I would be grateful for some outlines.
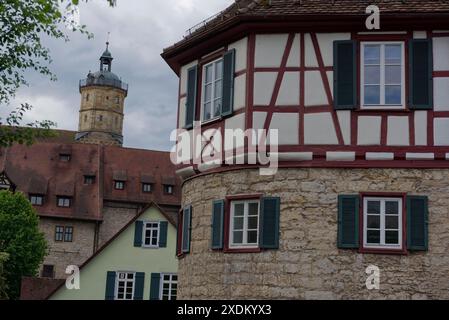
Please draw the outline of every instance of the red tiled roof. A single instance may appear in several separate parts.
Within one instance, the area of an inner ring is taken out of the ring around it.
[[[420,0],[237,0],[214,18],[206,22],[188,35],[182,40],[172,46],[165,49],[162,55],[165,59],[178,49],[192,44],[197,40],[223,29],[246,18],[258,18],[262,19],[289,16],[309,16],[330,15],[334,16],[345,15],[365,15],[366,7],[373,4],[377,5],[382,13],[386,14],[449,13],[449,1],[445,0],[428,0],[424,1]]]
[[[180,179],[175,179],[174,195],[168,195],[163,193],[163,178],[175,176],[175,167],[170,160],[170,154],[166,152],[143,150],[75,143],[67,144],[56,142],[38,142],[30,146],[15,145],[11,148],[0,148],[0,173],[4,171],[18,190],[28,194],[41,194],[45,196],[44,205],[35,207],[40,216],[68,218],[84,220],[102,220],[102,214],[103,200],[146,204],[153,201],[160,205],[175,206],[180,206]],[[114,190],[113,171],[126,171],[127,178],[125,190]],[[154,186],[152,193],[143,193],[141,185],[142,181],[142,175],[153,176]],[[73,197],[72,206],[68,208],[57,207],[57,196],[68,196]],[[84,185],[84,175],[96,175],[96,182],[92,185]],[[59,160],[59,154],[68,152],[71,156],[70,161],[63,161]]]
[[[59,279],[40,278],[28,277],[23,277],[21,284],[21,291],[20,300],[44,300],[52,292],[57,288],[61,286],[66,281]]]

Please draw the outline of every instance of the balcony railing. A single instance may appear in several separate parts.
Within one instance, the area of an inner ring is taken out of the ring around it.
[[[127,92],[128,90],[128,84],[123,82],[120,80],[108,79],[89,78],[85,79],[81,79],[79,83],[79,87],[80,89],[84,87],[91,86],[110,86],[118,88],[123,90]]]
[[[225,11],[222,11],[204,20],[192,27],[186,31],[185,37],[188,37],[196,31],[202,28],[206,28],[207,24],[213,20],[221,15]]]

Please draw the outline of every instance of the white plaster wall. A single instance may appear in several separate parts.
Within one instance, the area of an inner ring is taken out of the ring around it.
[[[300,81],[300,77],[299,72],[285,72],[282,82],[277,100],[276,105],[280,106],[293,105],[299,105],[300,101],[300,87],[299,89]]]
[[[449,118],[438,118],[434,120],[434,132],[435,136],[434,141],[436,146],[449,146]]]
[[[426,146],[427,144],[427,111],[415,111],[415,144],[419,146]]]
[[[288,37],[288,34],[262,34],[256,35],[255,52],[255,67],[280,67],[283,55],[285,50]]]
[[[232,130],[241,129],[243,133],[245,130],[245,113],[243,113],[229,118],[225,120],[225,130]],[[235,144],[235,146],[233,142],[230,138],[230,136],[225,135],[225,150],[231,150],[233,145],[235,148],[239,148],[244,146],[244,140],[236,139]]]
[[[270,129],[278,129],[279,145],[295,145],[299,143],[298,135],[299,127],[299,113],[274,113],[271,122]]]
[[[306,71],[305,74],[305,107],[309,106],[326,105],[328,104],[328,100],[325,91],[324,86],[321,75],[319,71]]]
[[[185,112],[186,98],[184,97],[185,98],[181,98],[179,104],[179,113],[178,111],[179,119],[179,128],[183,128],[185,125],[185,118],[186,114]]]
[[[229,50],[234,49],[236,49],[235,71],[237,72],[243,70],[247,68],[247,57],[248,41],[247,37],[246,37],[242,39],[229,45],[228,48]]]
[[[427,37],[427,32],[425,31],[414,31],[413,34],[414,39],[426,39]]]
[[[192,67],[199,63],[198,62],[197,60],[183,66],[181,69],[180,80],[180,93],[181,95],[186,93],[187,91],[187,82],[188,70]]]
[[[398,116],[392,116],[388,118],[388,125],[387,144],[391,146],[407,146],[410,144],[409,129],[409,121],[408,117]]]
[[[434,78],[434,110],[437,111],[448,111],[449,109],[449,78]],[[449,60],[449,54],[445,59]]]
[[[339,122],[343,137],[345,145],[350,145],[351,143],[351,111],[337,111],[337,114]]]
[[[334,98],[334,72],[332,71],[328,71],[326,72],[330,88],[332,99]]]
[[[234,79],[234,110],[238,110],[244,108],[246,105],[246,74],[242,74]]]
[[[254,105],[269,105],[271,100],[275,84],[278,74],[277,72],[256,72],[254,76]]]
[[[287,67],[299,67],[300,65],[300,39],[301,35],[299,34],[295,34],[295,36],[290,53],[287,63]]]
[[[381,117],[375,116],[362,116],[358,118],[358,145],[380,145],[381,141]]]
[[[433,38],[433,53],[434,67],[434,71],[445,71],[449,70],[449,37],[437,37]]]
[[[253,129],[263,129],[267,114],[266,112],[254,112],[253,115]]]
[[[317,37],[321,53],[323,60],[325,66],[333,66],[333,42],[337,40],[350,40],[351,38],[351,34],[349,33],[317,33]]]
[[[318,114],[306,114],[304,121],[304,140],[305,144],[314,145],[327,145],[325,144],[333,145],[338,144],[338,141],[331,114],[329,113],[320,113]]]
[[[310,34],[306,33],[304,36],[305,50],[305,65],[308,67],[316,67],[319,65],[318,64],[314,47],[311,38]]]

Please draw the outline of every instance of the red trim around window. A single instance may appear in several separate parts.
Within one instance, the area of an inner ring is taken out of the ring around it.
[[[408,255],[407,246],[407,238],[406,219],[407,215],[406,210],[406,193],[399,193],[377,192],[364,192],[360,194],[359,222],[359,253],[368,254],[382,254],[403,255]],[[402,249],[389,249],[381,248],[383,249],[367,248],[364,247],[364,213],[363,206],[365,197],[393,198],[402,198]]]
[[[248,200],[261,199],[263,196],[263,194],[242,194],[240,195],[226,196],[225,201],[225,206],[224,210],[225,214],[224,220],[225,224],[224,233],[224,244],[223,253],[258,253],[262,251],[261,247],[253,248],[229,248],[230,234],[230,205],[232,201],[244,200]],[[260,211],[260,206],[259,209]]]

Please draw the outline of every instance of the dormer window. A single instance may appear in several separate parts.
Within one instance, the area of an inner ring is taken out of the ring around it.
[[[202,120],[207,121],[221,116],[222,94],[223,66],[223,59],[219,59],[204,66],[203,69],[203,84],[202,88],[203,92],[202,105]]]
[[[44,197],[45,196],[41,195],[31,194],[30,197],[30,201],[33,206],[41,206],[43,205]]]
[[[174,186],[172,185],[164,185],[164,193],[170,195],[172,195],[174,192]]]
[[[65,154],[61,153],[60,155],[59,153],[59,160],[65,162],[70,162],[71,158],[71,155],[69,154]]]
[[[114,181],[114,188],[117,190],[124,190],[125,188],[125,182],[123,181]]]
[[[84,178],[84,184],[87,185],[93,185],[95,183],[95,179],[96,177],[92,175],[85,175]]]
[[[362,108],[366,109],[381,108],[387,108],[400,109],[405,108],[405,85],[404,46],[402,42],[362,42],[361,46],[361,94]]]
[[[151,193],[152,191],[152,184],[148,183],[142,183],[142,192],[145,193]]]
[[[57,197],[57,206],[63,208],[70,208],[71,206],[72,198],[63,196],[65,197],[59,196],[61,197]]]

